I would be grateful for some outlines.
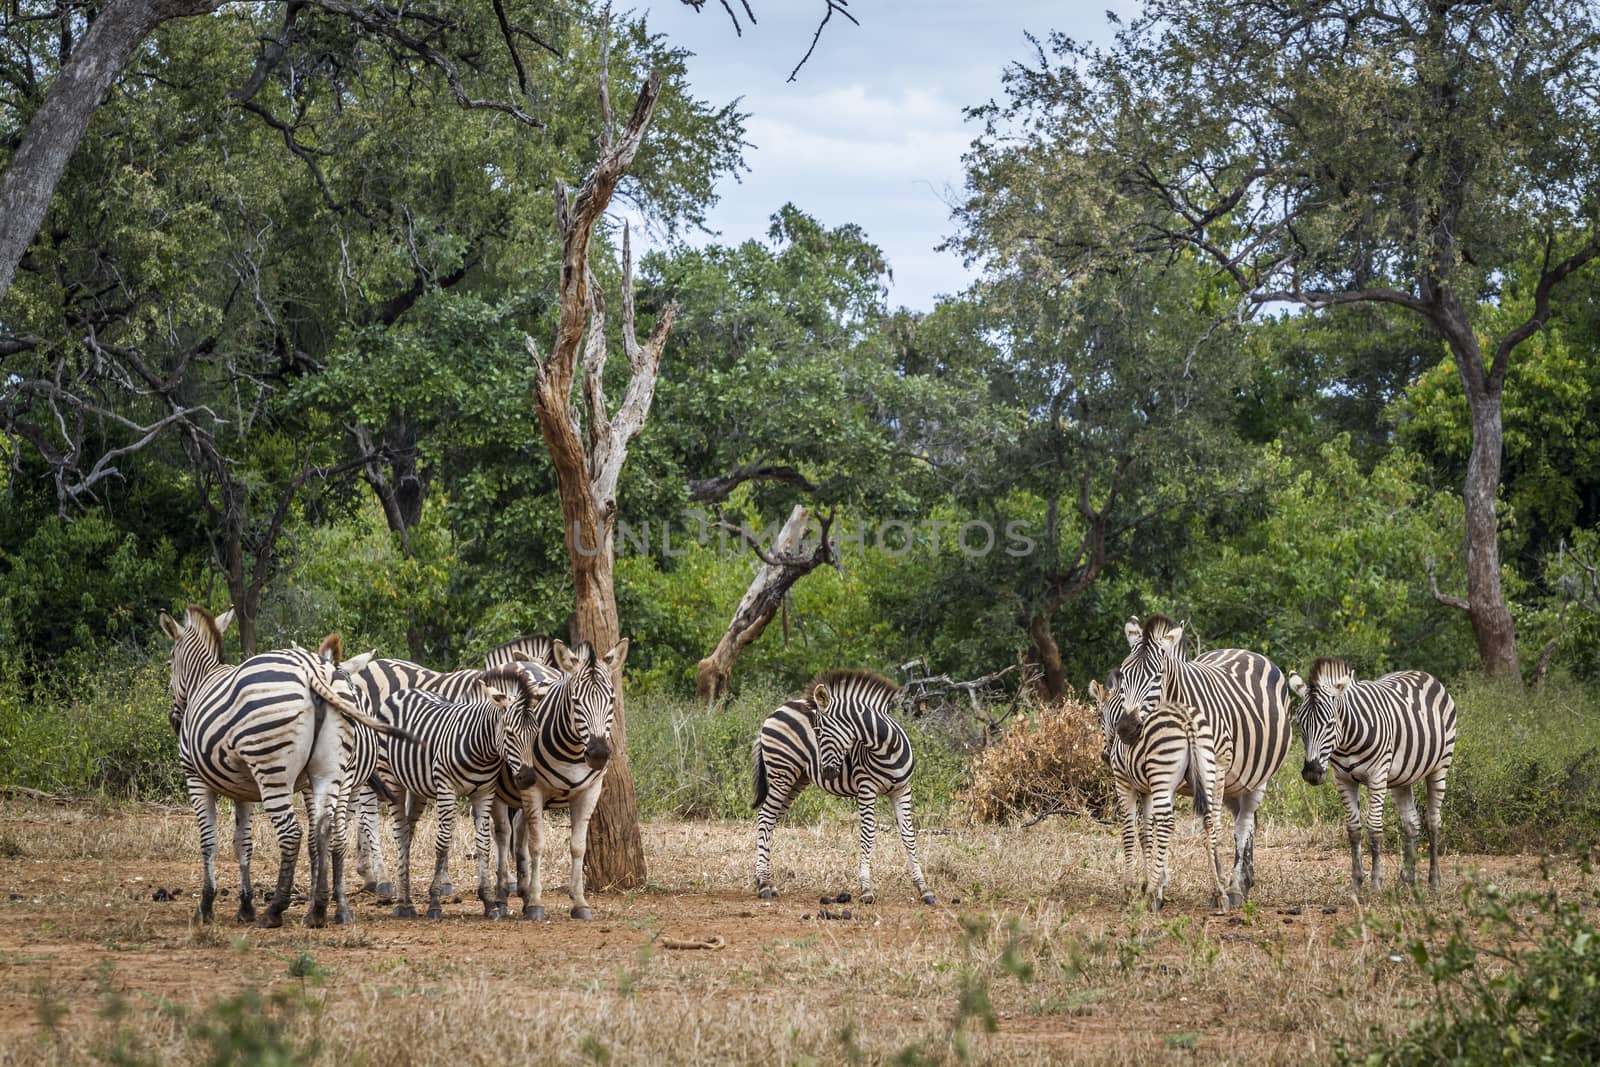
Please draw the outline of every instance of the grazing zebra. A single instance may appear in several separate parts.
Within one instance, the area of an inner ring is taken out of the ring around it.
[[[1141,893],[1148,894],[1152,910],[1161,910],[1168,879],[1170,838],[1173,824],[1175,795],[1186,790],[1193,798],[1196,812],[1203,817],[1215,889],[1213,905],[1219,911],[1228,907],[1218,847],[1218,821],[1222,796],[1211,725],[1195,708],[1164,701],[1146,716],[1139,736],[1131,746],[1121,740],[1115,726],[1122,713],[1119,678],[1114,671],[1107,688],[1093,680],[1088,688],[1099,710],[1103,739],[1103,757],[1112,771],[1124,856],[1130,875],[1134,874],[1136,837],[1142,857]]]
[[[1184,627],[1158,613],[1141,624],[1135,616],[1124,627],[1130,650],[1119,670],[1124,713],[1115,728],[1125,744],[1137,740],[1143,717],[1163,700],[1188,705],[1204,715],[1213,726],[1225,805],[1234,818],[1234,861],[1227,902],[1234,907],[1245,902],[1254,881],[1253,850],[1255,815],[1271,777],[1283,763],[1289,748],[1288,689],[1283,672],[1264,656],[1240,649],[1215,649],[1187,661],[1183,654]]]
[[[1358,893],[1362,886],[1360,784],[1368,788],[1367,828],[1374,890],[1381,889],[1380,856],[1384,791],[1393,797],[1401,823],[1404,852],[1403,882],[1414,882],[1420,819],[1413,788],[1418,781],[1426,783],[1427,803],[1426,823],[1430,850],[1429,887],[1439,886],[1439,836],[1442,804],[1456,736],[1456,707],[1439,680],[1421,671],[1393,672],[1373,680],[1359,681],[1348,663],[1341,659],[1318,658],[1305,681],[1293,673],[1288,684],[1301,701],[1296,716],[1302,732],[1306,757],[1301,776],[1312,785],[1320,784],[1330,764],[1347,814],[1347,836],[1350,844],[1353,882]]]
[[[804,693],[780,706],[765,720],[753,749],[755,808],[759,813],[757,823],[756,879],[759,897],[766,899],[778,896],[771,879],[769,854],[773,827],[809,782],[828,793],[856,798],[860,817],[859,900],[874,903],[871,875],[877,797],[887,794],[893,805],[912,880],[921,901],[932,906],[937,900],[925,883],[918,859],[911,815],[910,777],[915,764],[909,738],[888,710],[899,700],[899,687],[884,677],[865,671],[844,670],[825,673],[807,686]]]
[[[210,923],[215,896],[216,800],[220,795],[235,802],[236,848],[241,870],[239,917],[242,922],[254,918],[253,895],[249,878],[251,803],[261,801],[273,823],[281,849],[277,888],[259,923],[276,928],[289,902],[302,831],[294,806],[294,793],[308,790],[312,878],[311,904],[304,923],[312,928],[325,925],[330,881],[326,867],[331,857],[336,924],[353,921],[343,890],[344,837],[337,813],[338,797],[348,789],[352,721],[392,734],[398,731],[359,711],[351,691],[317,655],[297,648],[262,653],[234,667],[223,663],[222,634],[234,618],[231,610],[216,618],[202,607],[189,605],[182,623],[161,612],[160,627],[175,642],[171,664],[172,724],[178,738],[180,763],[199,826],[204,870],[199,918]]]
[[[521,690],[513,702],[529,709],[533,728],[530,748],[521,753],[521,768],[508,766],[498,785],[495,813],[499,883],[505,885],[507,856],[514,843],[517,854],[517,887],[523,899],[523,918],[537,921],[547,918],[542,902],[542,861],[546,829],[545,810],[565,805],[571,810],[569,891],[573,919],[590,920],[594,914],[586,899],[583,872],[588,826],[601,792],[612,751],[611,738],[616,701],[613,678],[626,659],[630,641],[623,639],[600,657],[587,641],[570,648],[556,639],[550,648],[560,672],[517,658],[515,677]],[[512,809],[522,810],[514,824],[508,816]]]
[[[476,834],[479,897],[488,918],[505,916],[504,885],[491,892],[488,879],[488,861],[494,843],[491,807],[502,768],[509,764],[513,773],[521,770],[523,754],[533,749],[531,708],[498,692],[453,700],[423,689],[402,689],[388,695],[381,707],[380,718],[412,733],[414,740],[394,740],[378,755],[377,775],[391,793],[398,852],[399,902],[394,915],[414,919],[410,881],[410,850],[416,823],[429,801],[435,802],[437,819],[436,862],[429,893],[428,918],[440,918],[458,796],[466,799],[471,806]],[[521,671],[512,665],[478,673],[486,682],[520,687]]]
[[[468,698],[491,699],[493,691],[486,687],[484,671],[472,669],[447,672],[436,671],[409,661],[394,659],[374,659],[351,673],[352,681],[363,694],[366,708],[373,711],[380,708],[391,693],[409,689],[423,689],[450,701]],[[379,832],[379,802],[384,799],[366,774],[357,778],[359,825],[357,837],[357,870],[365,888],[383,901],[394,898],[394,886],[388,877]],[[453,895],[448,880],[443,889],[444,895]],[[498,683],[503,689],[510,683]]]

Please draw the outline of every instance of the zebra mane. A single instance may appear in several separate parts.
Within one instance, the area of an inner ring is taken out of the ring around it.
[[[806,684],[802,697],[809,705],[813,699],[812,695],[819,684],[825,685],[831,690],[836,690],[847,685],[880,693],[892,699],[897,698],[900,690],[897,684],[883,675],[863,669],[836,669],[819,674]]]
[[[500,644],[489,650],[486,656],[493,656],[500,653],[509,654],[521,651],[529,657],[528,661],[551,667],[556,667],[554,652],[554,639],[547,635],[520,635]]]
[[[1159,613],[1148,615],[1143,623],[1143,630],[1146,638],[1158,638],[1178,627],[1178,623],[1169,616]]]
[[[222,635],[217,625],[215,616],[205,607],[195,604],[188,604],[185,610],[191,622],[191,628],[195,622],[203,622],[207,639],[215,649],[220,659],[224,648]]]
[[[542,694],[532,678],[519,664],[513,663],[498,666],[482,672],[482,679],[485,683],[502,682],[510,682],[517,688],[526,707],[530,709],[536,707]]]
[[[319,658],[337,665],[344,659],[342,640],[342,635],[338,632],[334,632],[327,635],[322,641],[317,650]]]
[[[1312,687],[1342,681],[1350,682],[1355,680],[1355,672],[1346,659],[1335,657],[1319,657],[1313,663],[1308,673],[1307,684]]]

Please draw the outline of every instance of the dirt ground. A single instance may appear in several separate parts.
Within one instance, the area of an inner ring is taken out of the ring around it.
[[[879,839],[876,869],[879,904],[833,905],[851,919],[819,919],[818,895],[854,889],[854,826],[779,827],[773,860],[783,897],[761,902],[752,893],[753,824],[647,823],[648,886],[630,894],[591,894],[596,922],[567,919],[565,826],[555,825],[545,871],[550,922],[486,921],[472,892],[476,866],[459,840],[450,872],[461,897],[440,921],[398,919],[368,894],[354,894],[355,926],[307,931],[299,903],[276,931],[235,922],[237,872],[225,834],[215,925],[192,923],[200,875],[193,818],[183,809],[0,800],[0,1063],[205,1061],[231,1039],[201,1022],[250,989],[269,998],[242,1010],[275,1020],[263,1040],[284,1042],[292,1061],[706,1063],[958,1062],[1179,1062],[1297,1062],[1328,1058],[1335,1042],[1405,1027],[1427,992],[1398,948],[1420,905],[1406,893],[1358,904],[1348,893],[1342,830],[1263,827],[1256,847],[1258,882],[1251,905],[1230,915],[1209,914],[1198,834],[1186,820],[1179,832],[1168,908],[1156,916],[1129,899],[1113,830],[1089,821],[1054,820],[1029,829],[927,828],[922,861],[940,905],[916,904],[897,838]],[[1442,909],[1469,875],[1515,884],[1538,877],[1536,858],[1447,855]],[[254,881],[270,884],[277,867],[269,830],[258,828]],[[666,949],[667,939],[722,938],[720,950]]]

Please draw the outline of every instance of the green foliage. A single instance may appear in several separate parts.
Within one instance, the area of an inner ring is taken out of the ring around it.
[[[1432,993],[1425,1019],[1402,1036],[1373,1042],[1369,1051],[1341,1047],[1339,1062],[1391,1065],[1476,1064],[1589,1064],[1600,1058],[1600,936],[1591,915],[1600,898],[1590,887],[1566,894],[1549,882],[1542,890],[1508,893],[1489,881],[1473,880],[1462,889],[1464,912],[1421,912],[1421,933],[1402,939],[1404,951],[1428,982]]]

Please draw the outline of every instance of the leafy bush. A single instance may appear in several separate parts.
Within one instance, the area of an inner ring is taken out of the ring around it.
[[[1058,704],[1018,719],[1005,731],[997,742],[973,758],[971,785],[960,798],[979,821],[1006,822],[1028,812],[1080,808],[1103,813],[1111,803],[1111,778],[1101,758],[1101,731],[1094,706],[1070,696]]]
[[[1600,933],[1583,912],[1600,904],[1600,895],[1591,890],[1578,897],[1565,896],[1551,884],[1538,891],[1508,895],[1491,882],[1473,881],[1463,888],[1465,911],[1444,916],[1431,911],[1422,913],[1422,934],[1405,940],[1405,950],[1431,985],[1432,999],[1426,1018],[1400,1038],[1378,1041],[1364,1055],[1341,1048],[1340,1061],[1376,1065],[1499,1064],[1591,1064],[1600,1060]]]

